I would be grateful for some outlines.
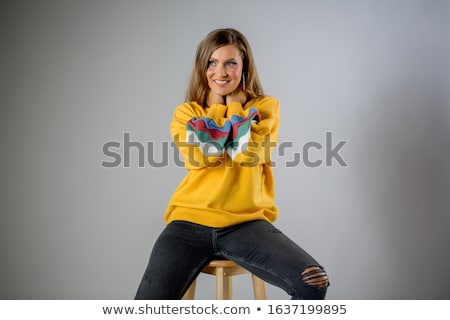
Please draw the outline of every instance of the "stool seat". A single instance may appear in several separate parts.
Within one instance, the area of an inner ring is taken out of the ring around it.
[[[228,300],[232,299],[232,276],[251,273],[249,271],[232,261],[224,259],[212,260],[207,265],[202,268],[201,272],[207,274],[216,275],[216,300]],[[267,300],[265,284],[263,280],[252,274],[252,280],[254,296],[256,300]],[[196,283],[197,279],[195,279],[183,297],[183,300],[191,300],[195,298]]]

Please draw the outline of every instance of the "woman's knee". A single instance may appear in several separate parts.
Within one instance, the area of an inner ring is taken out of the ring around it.
[[[304,269],[301,273],[301,277],[303,282],[308,286],[314,286],[323,289],[327,288],[329,285],[328,275],[327,274],[323,268],[318,266],[312,266]]]
[[[325,299],[326,294],[329,283],[327,274],[323,268],[319,266],[311,266],[307,267],[298,273],[299,285],[291,294],[292,299],[296,300],[299,299],[308,299],[321,300]]]

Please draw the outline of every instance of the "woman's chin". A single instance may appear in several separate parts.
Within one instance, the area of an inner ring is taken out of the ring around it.
[[[224,89],[217,89],[213,91],[218,95],[223,97],[228,95],[232,93],[233,91],[234,90]]]

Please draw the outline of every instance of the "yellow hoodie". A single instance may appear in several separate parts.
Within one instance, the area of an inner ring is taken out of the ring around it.
[[[274,183],[270,155],[276,144],[278,138],[279,116],[279,100],[267,96],[262,98],[248,101],[244,106],[237,102],[232,102],[226,105],[216,104],[204,108],[195,102],[185,103],[176,108],[170,128],[172,137],[182,156],[188,173],[177,188],[169,202],[167,210],[164,217],[167,224],[175,220],[183,220],[211,227],[224,227],[254,220],[265,220],[271,222],[276,220],[278,211],[274,198]]]

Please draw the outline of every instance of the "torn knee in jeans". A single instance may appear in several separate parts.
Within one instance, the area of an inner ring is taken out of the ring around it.
[[[306,268],[301,274],[303,280],[305,284],[310,285],[316,286],[320,288],[324,288],[328,287],[329,281],[328,283],[328,278],[327,274],[323,269],[323,268],[316,266]]]

